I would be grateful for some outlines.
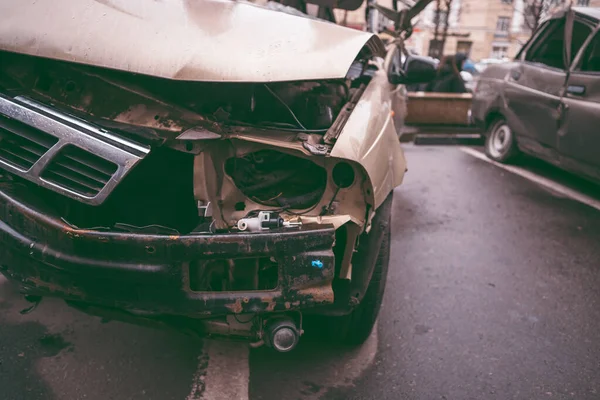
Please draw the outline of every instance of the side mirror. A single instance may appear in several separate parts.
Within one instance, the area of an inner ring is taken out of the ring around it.
[[[388,68],[388,78],[389,82],[396,85],[399,84],[412,84],[427,83],[436,78],[438,62],[432,58],[428,57],[410,55],[404,64],[404,68],[402,69]]]

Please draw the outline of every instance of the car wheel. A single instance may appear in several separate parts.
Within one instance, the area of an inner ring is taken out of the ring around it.
[[[504,119],[498,119],[491,124],[486,136],[485,147],[485,151],[487,156],[495,161],[503,163],[507,163],[513,160],[518,156],[519,152],[516,142],[514,133],[507,123]]]
[[[391,212],[389,219],[384,231],[381,243],[378,250],[378,255],[371,279],[366,292],[360,304],[349,314],[344,316],[328,318],[328,335],[330,339],[336,342],[348,345],[361,345],[367,340],[373,329],[377,319],[382,302],[386,284],[389,264],[390,252],[391,220]],[[393,197],[393,193],[385,200],[391,202]],[[362,251],[372,251],[373,249],[366,248]],[[380,208],[384,208],[383,204]]]

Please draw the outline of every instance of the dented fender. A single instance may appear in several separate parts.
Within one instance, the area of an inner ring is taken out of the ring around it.
[[[381,67],[367,87],[342,130],[331,152],[331,156],[351,160],[359,164],[365,170],[372,188],[367,194],[374,207],[378,208],[393,189],[402,183],[407,165],[394,125],[392,103],[392,88],[384,71]]]

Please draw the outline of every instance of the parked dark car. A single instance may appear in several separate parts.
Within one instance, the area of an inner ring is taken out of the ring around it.
[[[598,129],[600,119],[600,9],[576,7],[556,14],[541,25],[513,62],[491,65],[482,73],[475,91],[472,110],[473,120],[486,131],[485,149],[489,158],[500,162],[510,162],[521,153],[529,154],[600,183],[600,133]]]

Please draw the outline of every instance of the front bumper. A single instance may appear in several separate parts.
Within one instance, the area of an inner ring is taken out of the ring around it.
[[[332,226],[309,226],[266,233],[194,234],[175,236],[106,232],[76,229],[65,223],[23,185],[0,182],[0,271],[9,278],[18,281],[26,295],[59,297],[71,302],[119,310],[131,314],[151,317],[176,316],[207,318],[231,314],[285,312],[333,304],[332,282],[334,275],[334,257],[332,249],[335,231]],[[276,288],[272,290],[224,291],[194,291],[190,284],[190,265],[196,265],[200,260],[243,259],[265,257],[277,264]]]

